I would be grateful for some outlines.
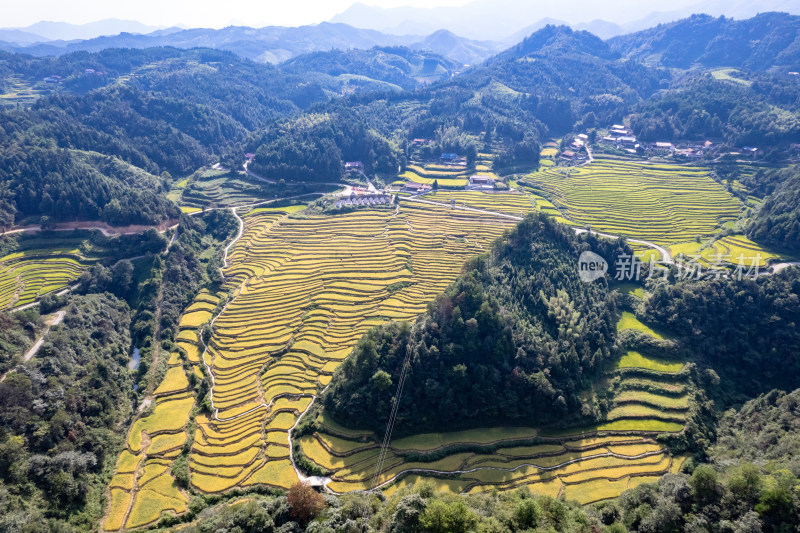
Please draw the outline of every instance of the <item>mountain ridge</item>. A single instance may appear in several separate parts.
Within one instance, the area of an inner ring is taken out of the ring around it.
[[[462,63],[472,63],[484,60],[503,48],[500,43],[469,40],[451,33],[447,35],[392,35],[368,29],[361,29],[339,23],[324,22],[319,24],[296,27],[268,26],[261,28],[230,26],[221,29],[197,28],[174,31],[160,30],[147,34],[122,33],[112,36],[105,36],[79,41],[51,41],[23,46],[0,42],[0,50],[37,56],[59,55],[80,51],[96,52],[108,48],[135,48],[140,49],[161,46],[170,46],[183,49],[199,47],[224,49],[258,62],[275,64],[306,53],[339,49],[367,49],[377,46],[408,46],[414,49],[431,51]]]

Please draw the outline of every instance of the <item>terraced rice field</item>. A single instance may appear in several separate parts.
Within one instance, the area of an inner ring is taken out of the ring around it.
[[[711,235],[718,226],[736,219],[741,209],[740,202],[709,176],[707,169],[664,164],[646,164],[616,160],[599,159],[590,165],[568,168],[546,167],[525,177],[526,190],[546,197],[571,221],[582,226],[591,225],[595,230],[668,244],[692,240],[698,235]]]
[[[196,399],[190,385],[190,378],[200,380],[204,378],[198,327],[208,321],[222,299],[226,297],[225,293],[213,294],[201,291],[179,321],[178,350],[170,354],[164,378],[153,393],[153,407],[150,412],[134,421],[128,435],[126,447],[118,459],[115,472],[108,489],[110,503],[103,525],[104,531],[117,531],[121,529],[134,529],[151,525],[159,520],[164,513],[182,514],[188,510],[189,495],[176,485],[171,472],[175,462],[179,458],[190,441],[189,428],[192,413],[196,406]],[[215,466],[225,466],[224,462]]]
[[[682,253],[686,261],[695,261],[704,267],[719,266],[736,267],[742,261],[745,268],[756,265],[760,268],[766,267],[769,261],[779,259],[779,255],[766,249],[742,235],[731,235],[719,239],[708,245],[694,241],[676,244],[670,247],[671,253],[675,256]]]
[[[190,184],[181,182],[172,193],[179,199],[181,204],[187,207],[202,208],[211,205],[221,206],[239,205],[258,202],[264,196],[257,182],[239,177],[231,177],[226,171],[208,170]]]
[[[238,293],[215,322],[214,333],[204,360],[214,379],[213,397],[216,419],[199,419],[191,462],[228,453],[238,455],[262,450],[264,461],[236,466],[223,478],[193,471],[192,482],[197,489],[215,493],[238,485],[267,484],[286,487],[297,480],[288,462],[288,431],[315,393],[329,382],[333,371],[367,329],[388,320],[412,320],[436,294],[455,278],[464,260],[470,255],[481,251],[512,222],[500,223],[495,218],[403,203],[397,216],[374,210],[334,217],[293,219],[273,214],[261,214],[245,217],[245,233],[230,255],[231,266],[226,272]]]
[[[438,182],[439,186],[447,188],[462,188],[467,185],[469,176],[472,172],[468,172],[465,167],[450,167],[435,165],[409,165],[406,171],[399,176],[402,180],[432,185],[434,181]]]
[[[529,195],[517,192],[505,192],[489,193],[478,191],[447,191],[439,190],[425,195],[424,199],[443,203],[469,207],[518,216],[523,216],[535,210],[534,203]]]
[[[171,483],[170,465],[190,441],[188,460],[191,486],[199,492],[218,493],[237,487],[269,486],[287,488],[299,479],[290,461],[289,432],[317,392],[329,382],[336,368],[367,329],[390,320],[412,320],[457,276],[466,258],[481,252],[515,222],[503,218],[402,201],[398,212],[362,211],[342,215],[290,218],[285,210],[259,210],[243,217],[243,235],[230,250],[225,271],[227,282],[221,294],[200,293],[181,319],[178,345],[184,355],[173,354],[165,378],[155,391],[156,403],[153,413],[134,422],[109,491],[110,508],[103,529],[110,531],[153,524],[164,512],[185,512],[187,496]],[[195,399],[188,387],[188,374],[209,375],[213,384],[213,414],[195,416],[191,441],[185,431]],[[207,350],[197,329],[207,322],[229,290],[234,295],[216,318]],[[166,495],[164,507],[157,508],[152,492]]]
[[[76,280],[86,268],[96,261],[83,258],[76,253],[57,249],[45,249],[41,250],[30,250],[10,254],[0,259],[0,308],[9,308],[24,305],[32,302],[51,292],[61,290]]]
[[[678,470],[684,459],[671,456],[668,450],[653,438],[660,432],[681,432],[689,405],[689,396],[680,363],[653,360],[639,354],[638,359],[619,365],[615,373],[619,378],[614,403],[605,422],[595,427],[555,431],[544,431],[531,428],[489,428],[449,433],[417,435],[394,440],[388,449],[384,465],[377,478],[377,484],[389,493],[421,479],[432,480],[440,489],[458,492],[476,492],[495,489],[505,490],[526,486],[538,494],[559,495],[585,503],[612,498],[646,480],[652,482],[665,473]],[[341,492],[371,488],[380,449],[375,435],[369,432],[343,428],[323,414],[317,420],[322,430],[302,438],[300,444],[307,458],[330,472],[329,490]],[[620,329],[632,328],[657,336],[656,332],[639,322],[633,314],[626,313],[620,322]],[[424,461],[424,455],[433,453],[435,460]]]

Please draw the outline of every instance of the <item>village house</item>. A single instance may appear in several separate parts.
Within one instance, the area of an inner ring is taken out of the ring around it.
[[[670,142],[654,142],[650,144],[650,149],[656,153],[660,155],[670,155],[674,153],[676,149],[674,145]]]
[[[674,155],[691,159],[700,159],[704,153],[700,150],[696,149],[689,147],[690,148],[685,148],[677,150],[674,150]]]
[[[613,125],[609,131],[609,136],[613,138],[618,138],[622,137],[633,136],[633,131],[621,125]]]
[[[345,171],[349,172],[352,171],[363,172],[364,167],[362,162],[360,161],[351,161],[345,163]]]
[[[758,156],[762,153],[757,147],[745,146],[743,147],[742,148],[742,153],[752,158],[754,158]]]
[[[403,187],[403,191],[410,192],[415,194],[419,194],[433,190],[431,185],[414,182],[406,182]]]
[[[443,164],[452,165],[462,165],[466,166],[466,157],[460,156],[455,153],[442,153],[440,159]]]
[[[477,174],[470,177],[467,189],[474,190],[493,190],[495,181],[491,176],[483,174]]]
[[[575,152],[570,150],[566,150],[561,153],[560,158],[565,160],[569,160],[570,161],[575,159]]]

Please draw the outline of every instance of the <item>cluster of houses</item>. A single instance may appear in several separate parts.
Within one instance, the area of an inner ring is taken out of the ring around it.
[[[630,153],[635,153],[639,150],[641,146],[632,131],[624,126],[623,125],[615,124],[610,129],[608,135],[602,138],[602,141],[607,144],[611,144]]]
[[[583,160],[587,158],[579,153],[584,149],[588,143],[589,139],[587,134],[581,134],[577,135],[569,146],[569,149],[563,150],[559,157],[564,160],[568,161]]]
[[[716,151],[719,147],[716,143],[708,140],[702,141],[684,141],[675,143],[664,141],[645,143],[638,141],[632,130],[622,125],[616,124],[609,129],[609,134],[602,138],[602,142],[630,153],[643,153],[661,156],[677,156],[689,159],[700,159],[707,153]],[[742,148],[741,152],[731,152],[731,155],[743,155],[754,158],[762,153],[758,148],[746,146]]]
[[[469,178],[468,182],[465,188],[468,190],[486,191],[495,189],[495,179],[489,175],[485,174],[475,174]],[[414,194],[423,194],[432,191],[432,185],[410,181],[403,184],[402,191]]]
[[[372,206],[390,204],[392,201],[392,196],[385,194],[357,194],[355,193],[347,197],[340,197],[337,201],[335,205],[336,208],[351,206]]]

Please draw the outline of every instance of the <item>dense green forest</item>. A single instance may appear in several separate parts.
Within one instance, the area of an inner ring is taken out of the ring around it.
[[[124,435],[119,430],[131,412],[132,375],[125,368],[130,356],[130,312],[127,304],[108,293],[72,297],[66,305],[63,323],[52,328],[37,357],[8,375],[0,385],[0,498],[2,530],[14,531],[24,524],[34,524],[44,519],[43,506],[53,520],[70,516],[74,525],[88,527],[102,511],[102,472],[114,463]]]
[[[757,280],[747,279],[737,280],[679,281],[675,283],[659,283],[652,288],[652,296],[643,303],[644,313],[648,320],[679,338],[679,349],[688,357],[714,370],[726,385],[715,392],[726,404],[739,402],[775,387],[790,390],[800,385],[800,333],[797,328],[800,318],[800,281],[795,270],[790,269],[771,276],[760,276]]]
[[[792,167],[770,171],[769,175],[765,175],[760,178],[768,183],[773,182],[777,183],[773,191],[757,209],[748,230],[748,235],[751,239],[785,249],[800,250],[800,167]]]
[[[714,17],[707,15],[696,15],[631,34],[614,37],[608,41],[612,49],[628,58],[646,61],[658,61],[661,65],[685,69],[698,64],[709,67],[737,67],[755,70],[765,70],[777,66],[786,67],[790,70],[797,70],[800,63],[797,46],[800,41],[800,17],[782,13],[771,12],[759,14],[752,18],[740,20],[726,17]]]
[[[377,47],[367,50],[333,50],[329,52],[317,52],[301,55],[282,64],[282,71],[301,74],[310,71],[336,76],[351,77],[358,73],[358,78],[351,88],[355,90],[371,89],[376,90],[412,90],[420,85],[419,78],[449,78],[459,67],[458,63],[433,53],[429,53],[398,47]],[[373,86],[364,87],[364,78],[374,80]]]
[[[410,365],[396,424],[397,434],[478,425],[488,420],[498,424],[537,425],[600,417],[595,405],[579,397],[617,352],[616,340],[617,302],[605,283],[590,284],[580,281],[574,264],[581,251],[592,249],[613,261],[627,249],[623,244],[575,236],[571,230],[541,215],[530,215],[488,254],[468,262],[461,277],[413,324],[394,323],[374,329],[364,337],[336,373],[322,400],[327,412],[341,422],[373,423],[372,429],[383,431],[406,354],[410,354]]]
[[[0,310],[0,373],[6,373],[32,344],[37,332],[41,330],[43,324],[37,309],[32,308],[11,314]]]
[[[730,146],[736,148],[745,145],[756,145],[769,152],[773,150],[785,151],[790,143],[800,134],[800,120],[797,113],[800,109],[800,81],[791,76],[776,74],[754,74],[751,86],[717,80],[707,73],[692,76],[668,90],[655,95],[636,108],[630,119],[632,127],[637,136],[646,141],[686,139],[691,140],[722,139]]]

